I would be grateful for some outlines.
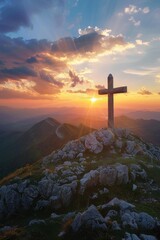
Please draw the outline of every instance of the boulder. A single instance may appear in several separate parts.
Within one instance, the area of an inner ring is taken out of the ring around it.
[[[117,179],[116,181],[118,185],[123,184],[127,184],[129,181],[128,171],[128,167],[125,165],[120,164],[116,164],[115,167],[115,168],[117,171]]]
[[[94,205],[91,205],[86,211],[81,214],[82,213],[77,214],[77,215],[74,220],[71,226],[73,232],[76,233],[80,232],[82,230],[87,230],[85,233],[86,235],[87,231],[91,231],[92,233],[97,232],[106,232],[107,230],[107,226],[106,226],[104,218],[102,216]]]
[[[86,189],[92,187],[97,186],[97,185],[99,181],[99,172],[96,170],[91,170],[90,172],[86,173],[80,181],[80,193],[83,194]]]
[[[154,230],[156,226],[156,222],[154,218],[148,214],[144,212],[140,212],[142,213],[139,213],[137,218],[136,220],[137,224],[141,229],[146,230]]]
[[[91,152],[97,154],[101,152],[102,152],[103,148],[103,144],[98,141],[97,140],[94,134],[93,133],[88,135],[87,135],[85,139],[85,148],[89,150]]]
[[[43,197],[48,199],[51,195],[52,197],[53,186],[54,188],[54,182],[51,180],[49,180],[45,179],[47,180],[41,180],[38,184],[38,188],[39,192]]]
[[[141,234],[140,236],[141,240],[158,240],[155,236],[151,235]]]
[[[102,205],[102,209],[112,208],[116,206],[120,208],[120,210],[124,211],[128,209],[133,210],[135,207],[135,205],[129,203],[123,200],[121,200],[115,197],[116,198],[114,198],[109,202],[106,204]]]
[[[133,215],[127,212],[126,212],[121,216],[122,226],[125,227],[123,228],[128,227],[133,230],[137,230],[138,228],[136,221],[136,220]]]
[[[100,185],[105,186],[111,186],[115,184],[117,175],[117,170],[113,167],[105,167],[107,168],[102,168],[102,170],[100,170],[99,177],[99,179]]]
[[[125,233],[125,238],[123,239],[128,240],[142,240],[135,234]]]
[[[100,142],[105,146],[108,146],[112,144],[114,140],[114,136],[113,132],[109,129],[102,129],[95,132],[96,139]]]

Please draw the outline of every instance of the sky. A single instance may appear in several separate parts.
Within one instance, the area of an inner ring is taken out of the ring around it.
[[[20,108],[25,107],[31,108],[44,107],[85,107],[91,104],[97,107],[102,107],[106,106],[107,100],[107,96],[98,96],[98,89],[107,88],[107,78],[110,73],[114,76],[114,87],[124,86],[128,87],[128,94],[116,94],[115,99],[116,107],[140,110],[149,110],[160,111],[160,29],[159,25],[160,21],[160,0],[113,0],[0,0],[0,105]]]

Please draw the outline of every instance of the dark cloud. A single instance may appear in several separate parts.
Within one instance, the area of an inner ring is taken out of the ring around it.
[[[77,38],[73,38],[67,37],[68,38],[63,38],[53,43],[52,48],[52,52],[56,54],[64,54],[62,55],[70,54],[75,55],[82,54],[89,57],[89,56],[93,56],[93,54],[97,55],[99,53],[104,53],[107,51],[115,50],[113,49],[116,48],[115,51],[118,51],[118,47],[122,48],[123,47],[124,49],[134,47],[132,44],[126,43],[122,35],[112,36],[106,36],[101,33],[94,31],[89,33],[88,33]]]
[[[26,67],[27,66],[20,66],[22,67],[9,68],[11,69],[5,68],[0,70],[0,75],[3,80],[4,76],[5,78],[9,78],[14,79],[20,77],[18,78],[29,77],[35,77],[37,76],[36,72],[31,69]]]
[[[74,90],[76,91],[71,90],[67,90],[68,93],[77,93],[86,94],[86,90]]]
[[[55,78],[54,80],[54,77],[47,73],[43,71],[42,71],[38,74],[40,74],[41,79],[53,84],[54,85],[55,85],[60,88],[62,88],[64,85],[65,84],[61,82],[56,80]]]
[[[68,93],[78,94],[79,93],[84,94],[88,94],[89,95],[98,93],[96,89],[88,88],[85,90],[74,90],[76,91],[72,90],[67,90]]]
[[[95,88],[98,89],[104,89],[106,87],[103,85],[95,85]]]
[[[76,84],[83,84],[84,82],[84,80],[79,78],[75,73],[70,70],[69,72],[69,76],[71,80],[72,84],[71,82],[71,87],[74,87],[78,85]]]
[[[38,61],[36,57],[31,57],[26,60],[27,63],[31,63],[32,64],[33,63],[37,63]]]
[[[152,92],[149,91],[145,89],[140,89],[138,92],[138,94],[145,95],[152,95]]]
[[[27,92],[23,92],[11,89],[0,89],[0,99],[30,99],[34,100],[45,99],[50,99],[50,97],[48,96],[44,96],[38,95],[36,96],[32,94]]]
[[[2,1],[3,4],[1,4],[0,11],[0,32],[3,33],[13,32],[17,31],[21,27],[31,27],[32,25],[31,19],[33,15],[33,14],[41,12],[52,7],[64,7],[64,1],[60,0],[5,0],[7,1]]]

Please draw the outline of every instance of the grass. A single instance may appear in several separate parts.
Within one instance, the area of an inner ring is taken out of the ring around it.
[[[28,164],[25,166],[16,170],[16,171],[8,175],[2,179],[0,181],[0,185],[2,185],[7,184],[11,182],[15,182],[18,181],[17,178],[23,179],[30,178],[32,180],[41,180],[39,179],[43,176],[42,175],[41,160],[39,160],[32,164],[33,165]]]

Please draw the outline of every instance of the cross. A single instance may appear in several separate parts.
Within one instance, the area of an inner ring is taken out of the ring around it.
[[[126,93],[127,91],[127,86],[124,86],[116,88],[113,87],[113,78],[112,74],[109,74],[108,79],[108,89],[102,89],[98,90],[98,94],[101,95],[108,94],[108,127],[110,128],[114,128],[114,100],[113,95],[119,93]]]

